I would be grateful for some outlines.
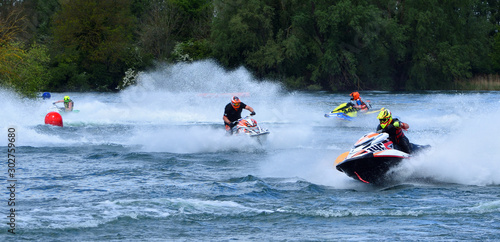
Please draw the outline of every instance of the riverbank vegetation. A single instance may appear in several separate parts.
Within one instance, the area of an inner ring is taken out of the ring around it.
[[[228,70],[243,66],[252,72],[256,78],[279,81],[291,89],[301,89],[334,91],[367,90],[479,89],[486,83],[488,89],[500,90],[500,0],[454,0],[448,1],[426,0],[341,0],[337,1],[321,0],[91,0],[0,0],[0,85],[13,88],[27,96],[42,91],[115,91],[132,82],[133,74],[153,68],[159,63],[187,62],[211,58]]]

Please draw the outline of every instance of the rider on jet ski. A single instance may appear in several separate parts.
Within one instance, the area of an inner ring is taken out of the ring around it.
[[[358,92],[353,92],[349,95],[351,96],[351,101],[353,104],[354,108],[365,111],[368,110],[369,106],[364,102],[361,100],[360,95]]]
[[[388,133],[391,141],[398,146],[399,150],[409,154],[413,153],[412,152],[412,146],[409,141],[407,137],[404,135],[403,130],[407,130],[410,126],[408,124],[400,121],[396,118],[393,119],[390,110],[382,108],[380,112],[377,117],[381,123],[377,127],[377,132],[381,133],[382,132]]]
[[[224,113],[223,118],[225,125],[226,130],[227,132],[232,134],[232,129],[235,125],[236,127],[237,122],[241,117],[242,110],[245,109],[249,110],[252,113],[249,115],[255,115],[255,112],[253,108],[243,103],[237,96],[233,96],[230,103],[225,106],[225,110]]]
[[[70,98],[69,96],[64,96],[63,100],[58,100],[60,101],[53,102],[53,105],[57,104],[55,103],[59,103],[63,102],[64,104],[64,108],[61,108],[62,110],[66,112],[70,112],[73,111],[74,103]]]

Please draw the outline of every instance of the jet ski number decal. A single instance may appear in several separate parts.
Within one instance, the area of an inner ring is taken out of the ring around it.
[[[367,149],[367,151],[372,152],[380,151],[385,150],[385,148],[384,144],[380,143],[377,144]]]
[[[352,107],[349,107],[349,108],[342,110],[342,112],[347,114],[348,113],[356,111],[358,111]]]

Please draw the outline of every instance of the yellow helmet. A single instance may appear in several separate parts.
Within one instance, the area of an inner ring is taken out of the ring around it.
[[[384,128],[389,124],[391,123],[393,119],[392,120],[392,115],[389,109],[382,108],[377,117],[377,119],[379,119],[381,127]]]
[[[70,97],[68,96],[64,96],[64,100],[65,102],[69,102],[70,101]]]

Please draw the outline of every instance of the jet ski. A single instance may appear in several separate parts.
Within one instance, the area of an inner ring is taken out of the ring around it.
[[[333,110],[328,114],[325,114],[325,117],[334,117],[338,119],[343,120],[352,121],[357,115],[358,110],[356,109],[352,103],[342,103]]]
[[[336,169],[344,173],[350,177],[365,183],[380,184],[390,181],[391,177],[388,175],[388,171],[398,165],[405,160],[410,158],[411,155],[397,149],[396,145],[389,139],[389,135],[386,133],[368,133],[360,138],[349,151],[342,154],[336,159],[335,164]],[[431,146],[425,146],[412,144],[413,153],[415,153]]]
[[[66,111],[64,107],[57,106],[56,104],[52,104],[54,105],[47,109],[47,112],[57,112],[61,114],[68,113],[77,113],[80,111],[78,110]]]
[[[270,131],[261,127],[257,124],[257,121],[249,116],[245,116],[247,117],[242,118],[237,121],[237,125],[233,128],[233,134],[238,135],[246,135],[253,138],[257,139],[258,142],[262,144],[266,139],[268,134],[270,133]]]
[[[350,102],[348,103],[342,103],[329,113],[325,114],[324,116],[328,118],[332,117],[336,118],[340,120],[351,121],[355,119],[358,115],[358,113],[367,114],[375,113],[381,110],[369,111],[370,107],[371,109],[371,105],[368,100],[366,103],[367,107],[367,108],[359,110],[359,109],[354,107],[354,104]]]

